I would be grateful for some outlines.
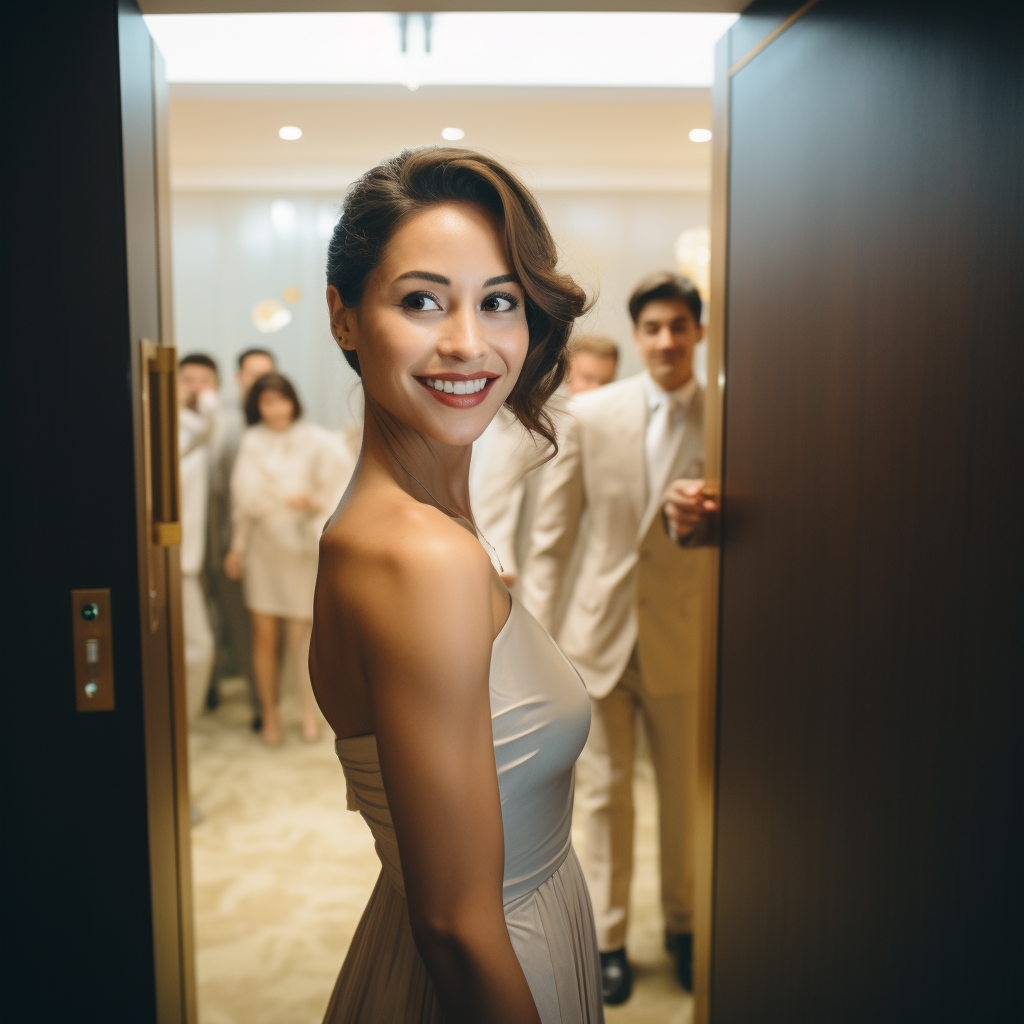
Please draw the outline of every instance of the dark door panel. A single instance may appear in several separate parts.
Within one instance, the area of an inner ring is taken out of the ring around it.
[[[1012,915],[1013,833],[1020,806],[1011,754],[1019,725],[1020,636],[1021,330],[1022,132],[1020,26],[999,10],[973,11],[958,5],[822,0],[732,76],[730,83],[728,285],[716,869],[712,1018],[717,1022],[997,1020],[1007,1008],[1018,924]],[[781,19],[776,6],[754,4],[749,16]]]
[[[182,804],[188,805],[174,716],[177,648],[174,627],[176,547],[159,546],[155,575],[150,573],[141,462],[139,337],[169,342],[161,333],[154,116],[154,49],[138,9],[131,3],[20,3],[4,11],[12,79],[9,214],[9,325],[5,345],[9,410],[5,579],[11,608],[6,631],[4,752],[8,755],[4,909],[7,964],[3,1017],[15,1021],[180,1022],[190,1018],[189,867],[181,854]],[[88,674],[87,655],[75,647],[89,639],[106,647],[95,650],[103,673],[102,709],[93,708],[75,670]],[[69,607],[83,615],[82,591],[94,596],[88,616],[108,616],[103,623],[69,621]],[[157,591],[154,629],[148,602],[151,575]]]

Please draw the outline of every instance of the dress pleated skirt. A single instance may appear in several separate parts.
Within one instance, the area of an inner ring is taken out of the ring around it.
[[[503,906],[510,938],[533,995],[542,1024],[600,1024],[604,1021],[599,964],[592,912],[585,881],[574,851],[571,847],[559,868],[539,886]],[[443,1024],[442,1013],[431,981],[413,940],[406,899],[382,871],[358,926],[331,997],[323,1024]]]

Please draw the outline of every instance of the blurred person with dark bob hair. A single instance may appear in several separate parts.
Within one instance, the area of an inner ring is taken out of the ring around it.
[[[319,736],[319,723],[308,673],[308,654],[320,532],[347,481],[339,442],[326,429],[302,420],[302,404],[291,382],[278,372],[268,372],[252,383],[244,407],[249,426],[242,437],[231,479],[233,526],[231,545],[223,566],[229,579],[242,579],[245,599],[251,617],[253,670],[262,708],[262,739],[271,746],[282,741],[277,699],[279,634],[283,623],[291,673],[298,683],[303,703],[303,737],[311,742]]]
[[[336,747],[348,784],[349,807],[363,812],[384,867],[345,959],[324,1021],[334,1024],[357,1021],[588,1024],[603,1020],[597,947],[589,896],[570,838],[575,764],[590,727],[589,701],[579,676],[537,622],[510,596],[477,535],[467,489],[472,444],[503,406],[548,446],[557,443],[544,407],[567,373],[567,336],[587,303],[581,288],[557,270],[555,245],[533,196],[497,161],[465,149],[424,147],[385,160],[351,186],[329,248],[327,297],[333,336],[362,380],[365,400],[363,445],[355,474],[321,541],[310,664],[317,700],[337,736]]]

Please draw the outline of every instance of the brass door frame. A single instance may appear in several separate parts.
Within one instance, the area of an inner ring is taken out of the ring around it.
[[[713,558],[704,566],[700,673],[697,714],[698,725],[695,878],[693,991],[695,1024],[707,1024],[710,1020],[710,989],[713,934],[715,823],[719,608],[719,592],[721,557],[721,529],[718,529]],[[725,372],[728,212],[728,122],[729,44],[728,33],[716,45],[714,82],[712,88],[712,169],[710,235],[711,241],[710,286],[707,340],[707,381],[705,399],[705,477],[708,489],[721,498]]]
[[[176,509],[177,531],[164,529],[163,542],[175,545],[166,549],[170,602],[169,628],[173,698],[174,771],[176,796],[179,940],[182,966],[180,980],[185,1022],[193,1024],[198,1020],[195,971],[195,950],[191,848],[191,804],[188,774],[188,725],[185,680],[185,665],[180,552],[181,520],[177,411],[177,360],[175,355],[171,379],[173,388],[173,425],[168,443],[173,446],[174,485]],[[153,57],[154,152],[158,253],[160,330],[162,343],[176,354],[174,333],[169,150],[169,95],[164,59],[155,44],[151,42]]]
[[[137,542],[149,857],[157,1024],[194,1024],[197,1019],[191,861],[191,824],[189,795],[180,558],[180,501],[177,442],[177,357],[173,342],[167,125],[168,97],[163,59],[147,33],[151,70],[152,182],[135,176],[125,185],[145,193],[152,201],[156,247],[155,257],[158,328],[156,341],[141,336],[131,339],[131,373],[135,459]],[[147,268],[128,268],[144,278]],[[142,147],[145,143],[136,135],[130,144]],[[123,30],[137,33],[136,27],[121,24]]]

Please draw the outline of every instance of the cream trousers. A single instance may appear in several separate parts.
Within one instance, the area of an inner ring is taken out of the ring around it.
[[[653,696],[647,693],[635,650],[617,686],[605,698],[593,699],[591,732],[577,765],[576,814],[585,839],[583,864],[593,903],[599,948],[603,953],[625,946],[633,862],[634,828],[633,788],[636,716],[641,714],[649,744],[658,794],[661,897],[665,928],[674,933],[692,932],[694,880],[694,855],[693,822],[696,780],[696,694]]]

